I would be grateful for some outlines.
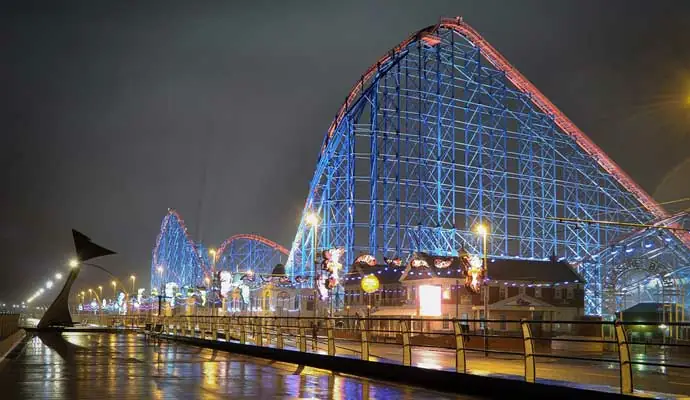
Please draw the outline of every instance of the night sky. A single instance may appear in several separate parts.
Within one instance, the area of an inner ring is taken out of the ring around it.
[[[292,240],[325,131],[353,83],[370,64],[414,31],[436,23],[439,17],[461,15],[649,192],[666,201],[690,194],[690,1],[420,1],[253,1],[42,2],[6,1],[0,7],[0,251],[0,302],[22,301],[63,266],[72,255],[71,228],[77,229],[120,254],[103,259],[101,263],[123,278],[135,272],[142,287],[148,283],[152,247],[168,206],[181,212],[194,239],[213,245],[235,233],[258,233],[289,247]],[[76,289],[109,282],[104,272],[84,270]]]

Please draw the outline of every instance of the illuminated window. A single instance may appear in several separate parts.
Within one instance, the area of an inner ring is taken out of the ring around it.
[[[445,288],[443,291],[443,298],[444,300],[448,300],[451,299],[451,293],[449,288]]]
[[[433,285],[421,285],[419,288],[419,312],[420,316],[441,316],[441,287]]]

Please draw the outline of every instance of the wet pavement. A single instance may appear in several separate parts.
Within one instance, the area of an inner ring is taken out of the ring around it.
[[[384,382],[365,379],[297,365],[237,355],[225,352],[164,341],[146,341],[142,335],[129,334],[81,333],[50,333],[37,335],[29,334],[22,345],[18,346],[0,365],[0,399],[227,399],[270,399],[281,398],[356,399],[478,399],[470,396],[458,396]]]
[[[545,356],[537,359],[536,374],[538,382],[614,392],[619,391],[620,373],[617,362],[601,362],[568,360]],[[690,368],[658,367],[635,365],[633,382],[637,393],[647,392],[657,397],[684,397],[690,395]],[[493,354],[488,358],[481,352],[467,351],[466,356],[468,373],[485,376],[490,376],[513,379],[524,379],[524,362],[522,356],[499,354]],[[412,364],[416,367],[446,370],[455,370],[455,350],[413,347]],[[403,359],[400,345],[370,344],[370,359],[382,362],[401,364]],[[337,354],[341,356],[359,357],[360,344],[356,342],[336,340]],[[659,356],[647,358],[643,355],[634,355],[633,361],[662,362],[669,362],[670,359]],[[326,354],[325,338],[318,343],[318,352]],[[671,359],[679,364],[688,364]],[[591,354],[587,357],[598,357]]]

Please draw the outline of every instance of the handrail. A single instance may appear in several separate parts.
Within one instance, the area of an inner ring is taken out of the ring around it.
[[[116,317],[127,326],[162,325],[161,333],[153,333],[160,338],[192,337],[196,340],[222,341],[306,352],[310,351],[337,357],[353,357],[380,363],[399,363],[403,365],[420,367],[419,352],[434,351],[440,367],[463,373],[472,370],[474,361],[483,359],[489,362],[497,357],[512,363],[524,363],[524,379],[528,382],[535,382],[550,370],[539,363],[560,362],[565,367],[573,363],[585,362],[608,369],[611,364],[618,364],[621,371],[618,384],[610,383],[620,388],[621,393],[634,393],[635,376],[632,372],[635,368],[690,369],[690,353],[686,356],[679,355],[679,350],[690,348],[690,341],[641,342],[629,340],[629,329],[637,325],[657,325],[649,322],[589,321],[482,320],[431,318],[389,318],[291,317],[224,315],[219,316],[183,315],[164,317],[132,315]],[[541,335],[535,327],[556,324],[610,326],[618,331],[610,339],[602,335],[595,337],[562,337]],[[492,324],[497,323],[517,323],[522,329],[521,333],[497,334],[490,329]],[[420,322],[448,325],[447,330],[411,329]],[[588,354],[567,344],[598,347]],[[690,332],[690,323],[667,323],[682,327],[684,332]],[[488,338],[489,348],[485,350],[478,338]],[[551,347],[554,343],[566,344],[564,349]],[[322,322],[315,332],[311,322]],[[487,330],[480,328],[480,324],[486,324]],[[660,352],[658,358],[653,355],[656,351]],[[643,379],[639,385],[647,385]]]

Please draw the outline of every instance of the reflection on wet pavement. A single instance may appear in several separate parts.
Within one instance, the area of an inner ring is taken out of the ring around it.
[[[443,398],[468,399],[476,397],[458,396],[334,373],[322,370],[163,341],[159,343],[145,340],[142,335],[128,334],[52,333],[30,337],[22,351],[0,364],[0,399],[191,399],[250,398],[389,399],[436,399]]]

